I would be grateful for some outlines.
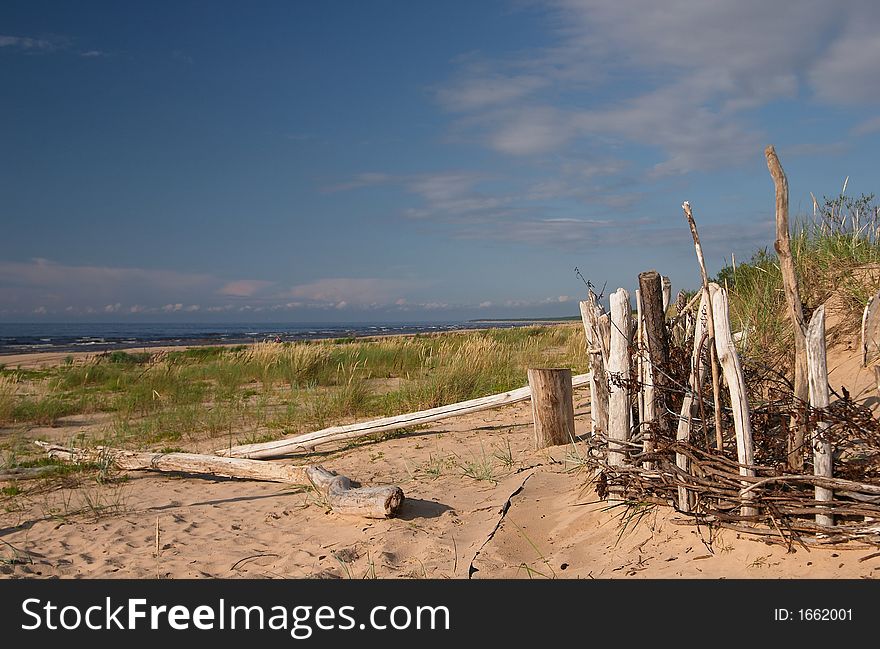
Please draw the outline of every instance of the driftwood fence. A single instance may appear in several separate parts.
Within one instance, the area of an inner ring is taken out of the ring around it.
[[[880,542],[880,422],[868,409],[853,402],[847,393],[831,402],[826,361],[824,306],[819,306],[806,321],[790,251],[787,182],[773,146],[764,151],[776,190],[777,251],[779,255],[787,306],[795,332],[794,384],[772,369],[739,356],[730,320],[727,289],[709,281],[693,211],[686,201],[682,207],[689,225],[702,278],[702,288],[688,301],[683,293],[670,310],[669,285],[655,270],[639,274],[635,309],[623,288],[609,295],[610,313],[606,314],[592,290],[580,306],[593,367],[591,383],[593,422],[587,461],[597,469],[597,490],[601,497],[632,504],[649,502],[672,505],[698,523],[731,527],[784,542],[831,543],[856,539],[876,546]],[[880,353],[877,340],[880,295],[864,310],[862,342],[866,362],[870,344]]]

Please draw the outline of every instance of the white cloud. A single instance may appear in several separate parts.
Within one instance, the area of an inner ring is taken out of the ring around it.
[[[659,153],[651,174],[661,176],[742,164],[762,148],[764,135],[751,121],[748,111],[781,99],[792,99],[805,89],[823,101],[839,104],[880,102],[880,39],[880,5],[863,0],[828,3],[823,0],[711,2],[697,3],[690,0],[610,2],[603,0],[559,0],[550,4],[546,16],[553,44],[541,49],[475,65],[468,60],[436,96],[443,107],[463,115],[458,128],[472,131],[492,149],[508,155],[531,156],[564,150],[572,145],[610,152],[625,143],[654,147]]]
[[[331,192],[346,191],[385,184],[396,180],[393,176],[383,173],[366,172],[355,175],[351,180],[341,183],[330,185],[322,189],[326,192]]]
[[[274,282],[262,280],[236,280],[225,284],[219,289],[218,293],[229,296],[236,297],[251,297],[263,291],[267,288],[275,284]]]
[[[871,118],[861,122],[854,127],[851,132],[853,135],[860,136],[880,131],[880,116]]]
[[[526,96],[548,84],[548,78],[526,74],[510,76],[505,76],[491,72],[485,75],[480,75],[470,71],[467,75],[454,84],[440,88],[437,92],[437,98],[447,109],[455,111],[471,111],[509,102]]]
[[[501,153],[520,155],[544,153],[558,148],[579,133],[575,117],[551,106],[546,105],[537,107],[530,106],[508,111],[506,115],[502,114],[494,116],[493,121],[501,120],[502,124],[489,135],[490,146]]]
[[[284,292],[280,297],[289,298],[296,298],[313,303],[309,306],[318,307],[322,305],[344,308],[348,306],[364,307],[373,303],[389,305],[396,301],[401,292],[417,288],[418,283],[408,280],[385,278],[351,278],[324,278],[295,286]]]
[[[0,35],[0,48],[7,47],[27,51],[50,51],[56,49],[56,44],[49,40],[44,38],[36,38],[6,35]]]
[[[880,40],[876,37],[880,26],[880,8],[874,3],[863,3],[858,12],[852,11],[846,12],[845,24],[837,37],[809,71],[809,81],[816,96],[825,102],[836,104],[874,103],[880,100]]]
[[[102,310],[106,304],[112,306],[118,303],[155,304],[176,296],[181,297],[198,294],[216,287],[220,282],[208,274],[187,273],[157,269],[91,266],[81,266],[56,263],[46,259],[36,258],[26,262],[0,262],[0,291],[7,302],[20,304],[43,305],[54,308],[72,305],[100,304]]]

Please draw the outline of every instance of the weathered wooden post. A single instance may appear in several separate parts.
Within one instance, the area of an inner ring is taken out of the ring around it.
[[[862,365],[866,367],[875,362],[880,356],[880,292],[870,298],[863,312],[861,335]]]
[[[706,369],[701,353],[706,331],[706,321],[703,316],[706,309],[711,308],[704,294],[700,302],[698,316],[696,320],[691,361],[690,390],[683,399],[676,437],[677,441],[689,442],[692,434],[692,423],[698,409],[694,395],[701,390]],[[684,512],[690,512],[692,505],[692,498],[686,487],[678,486],[678,500],[679,508]],[[687,474],[690,474],[690,463],[688,457],[682,453],[676,453],[676,466]]]
[[[666,276],[662,276],[662,289],[663,301],[662,306],[664,314],[665,314],[669,307],[671,299],[672,286],[671,279]]]
[[[880,395],[880,367],[876,364],[880,355],[880,292],[870,298],[863,312],[861,335],[862,367],[871,367],[874,374],[878,395]]]
[[[644,330],[644,339],[647,345],[648,361],[646,375],[650,376],[651,386],[650,394],[646,393],[646,401],[644,407],[646,428],[644,430],[645,439],[644,448],[645,452],[652,452],[654,448],[653,437],[648,428],[656,423],[662,431],[668,430],[668,418],[665,417],[667,396],[664,390],[668,385],[667,372],[668,364],[668,345],[665,328],[665,310],[663,306],[664,293],[661,276],[656,270],[639,273],[639,280]]]
[[[806,348],[810,402],[811,407],[815,409],[827,409],[829,405],[829,396],[825,338],[825,319],[824,306],[819,306],[813,314],[806,332]],[[828,422],[819,422],[811,435],[814,463],[814,475],[829,478],[833,477],[833,459],[831,442],[822,439],[822,434],[828,426]],[[833,491],[823,487],[815,486],[815,501],[828,502],[833,501]],[[816,515],[816,524],[829,527],[834,525],[834,518],[832,514],[821,513]]]
[[[727,291],[710,282],[709,288],[712,299],[712,310],[714,314],[716,352],[729,390],[733,415],[740,475],[746,477],[754,477],[754,449],[747,396],[743,375],[738,355],[735,348],[730,327]],[[757,508],[744,504],[741,509],[742,516],[753,516],[757,514]],[[750,491],[742,495],[745,501],[754,498]]]
[[[605,347],[600,325],[601,309],[596,302],[595,294],[590,290],[590,299],[579,303],[586,339],[591,368],[590,380],[591,412],[591,431],[593,435],[599,434],[603,435],[607,434],[608,420],[608,385],[605,367],[605,361],[608,351]]]
[[[646,375],[647,357],[647,349],[644,334],[645,329],[642,311],[642,306],[640,290],[635,291],[636,309],[636,321],[635,338],[633,344],[636,351],[636,376],[640,387],[637,396],[638,425],[643,432],[646,420],[645,401],[653,401],[653,386]]]
[[[574,440],[574,420],[572,374],[570,369],[555,369],[529,368],[528,373],[528,380],[532,395],[531,399],[535,436],[535,449],[570,443]]]
[[[610,295],[610,349],[608,370],[612,379],[609,386],[609,396],[608,465],[619,466],[626,464],[626,442],[630,440],[631,419],[630,396],[626,387],[614,384],[616,379],[628,380],[630,373],[630,359],[629,354],[631,323],[631,305],[628,292],[622,287]]]

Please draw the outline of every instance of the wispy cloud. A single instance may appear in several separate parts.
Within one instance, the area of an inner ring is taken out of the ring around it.
[[[394,176],[385,173],[365,172],[356,175],[351,179],[341,183],[333,184],[324,187],[323,191],[330,193],[346,191],[385,184],[395,180]]]
[[[460,79],[444,87],[438,88],[436,92],[437,99],[449,110],[460,112],[468,112],[502,104],[522,98],[546,86],[549,82],[548,78],[535,75],[524,74],[505,76],[493,71],[486,71],[479,68],[472,68],[464,73]]]
[[[8,48],[26,51],[41,51],[45,52],[52,51],[58,48],[58,44],[52,40],[45,38],[37,38],[7,35],[0,35],[0,48]]]
[[[296,298],[312,303],[316,306],[333,306],[339,308],[350,306],[387,306],[401,299],[401,293],[410,292],[420,284],[409,280],[381,278],[352,278],[338,277],[336,278],[325,278],[294,286],[278,295],[279,298]]]
[[[228,282],[219,289],[218,293],[222,295],[237,297],[251,297],[264,291],[275,284],[275,282],[263,280],[237,280],[232,282]]]
[[[427,284],[412,279],[335,277],[318,279],[286,287],[277,281],[250,279],[225,281],[212,274],[149,269],[66,265],[44,259],[33,259],[26,262],[0,262],[0,316],[24,315],[115,316],[171,315],[183,317],[200,313],[217,314],[230,313],[296,312],[342,310],[351,311],[422,311],[448,307],[448,303],[414,298]]]
[[[395,187],[417,198],[418,202],[402,211],[403,217],[433,225],[450,225],[453,236],[466,239],[489,239],[545,246],[572,246],[587,236],[595,236],[597,229],[621,227],[621,220],[607,216],[609,209],[617,216],[627,213],[641,198],[640,190],[633,190],[629,177],[623,174],[626,164],[618,160],[582,160],[567,158],[546,178],[523,181],[477,172],[453,171],[403,176],[382,175],[382,183]],[[353,180],[339,185],[355,189],[364,186]],[[604,213],[602,217],[584,215]],[[572,233],[580,229],[584,236]]]
[[[7,35],[0,35],[0,48],[4,48],[30,54],[40,53],[67,52],[73,49],[74,41],[67,37],[55,35],[38,37]],[[97,49],[86,49],[78,52],[74,51],[79,57],[93,59],[111,56],[108,52]]]
[[[880,116],[876,117],[870,118],[857,124],[851,131],[852,134],[856,136],[862,136],[880,131]]]
[[[874,37],[880,27],[880,5],[862,0],[848,0],[832,4],[818,0],[768,3],[758,0],[729,3],[694,3],[686,0],[658,3],[649,0],[615,3],[598,0],[559,0],[550,4],[547,18],[554,42],[546,47],[498,60],[463,61],[460,71],[435,94],[441,106],[464,117],[458,125],[496,151],[513,156],[534,156],[565,149],[574,144],[609,151],[623,143],[654,147],[660,154],[650,173],[658,177],[741,164],[763,144],[764,134],[751,122],[749,111],[806,91],[822,101],[841,105],[880,101],[880,41]]]

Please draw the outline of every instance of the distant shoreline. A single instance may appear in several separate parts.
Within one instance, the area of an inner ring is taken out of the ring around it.
[[[237,347],[272,341],[251,339],[234,341],[200,340],[179,341],[153,344],[121,344],[109,345],[105,348],[79,349],[31,349],[11,351],[0,350],[0,367],[4,366],[8,369],[33,369],[50,367],[60,365],[70,358],[76,362],[87,361],[115,351],[130,353],[180,351],[192,348],[207,347]],[[348,341],[357,342],[375,342],[387,338],[399,338],[421,336],[437,336],[463,334],[473,332],[486,331],[497,327],[487,326],[467,326],[433,331],[373,333],[349,336],[334,336],[315,338],[304,338],[283,340],[288,343]],[[506,321],[507,326],[548,325],[566,324],[566,321],[527,321]],[[484,324],[491,325],[492,321],[485,321]]]
[[[468,320],[467,323],[480,324],[501,324],[508,323],[527,324],[531,323],[538,324],[556,324],[572,322],[576,322],[581,320],[580,316],[567,316],[555,318],[535,318],[481,319]]]
[[[463,321],[454,322],[365,324],[326,323],[302,324],[270,323],[266,325],[235,324],[223,325],[175,324],[103,324],[97,323],[40,325],[36,324],[0,324],[0,363],[6,356],[46,352],[63,353],[90,352],[150,348],[249,344],[265,341],[291,342],[309,340],[359,339],[368,337],[441,333],[448,331],[482,329],[491,326],[499,328],[528,326],[535,323],[529,319],[480,323]]]

